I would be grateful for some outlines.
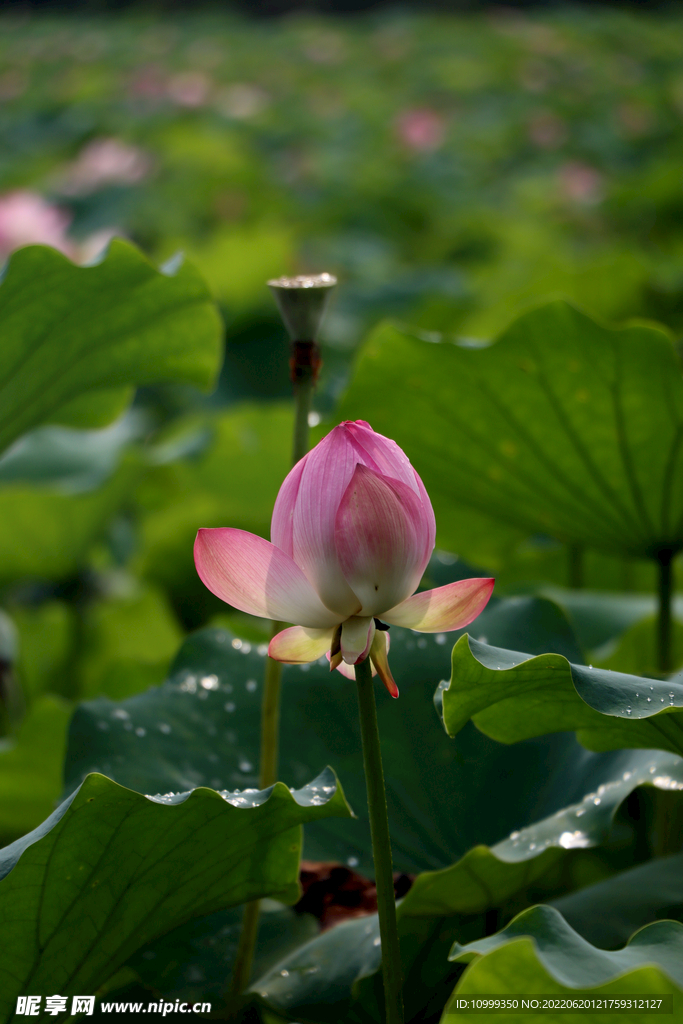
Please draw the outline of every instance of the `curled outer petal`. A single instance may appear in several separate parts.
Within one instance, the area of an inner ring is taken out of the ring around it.
[[[479,615],[487,604],[494,586],[495,580],[491,578],[474,578],[454,582],[445,586],[416,594],[389,610],[382,613],[382,619],[390,624],[411,628],[423,632],[446,632],[464,627]]]
[[[328,652],[334,637],[335,629],[309,629],[299,626],[293,626],[280,632],[271,640],[268,650],[269,656],[275,660],[289,664],[305,664],[316,660]]]
[[[354,664],[365,659],[370,649],[375,632],[375,623],[372,617],[362,616],[354,616],[343,622],[341,633],[341,652],[344,663]]]
[[[391,696],[395,698],[399,697],[399,690],[393,678],[388,662],[389,638],[388,634],[384,631],[377,630],[370,651],[370,656],[372,664],[385,686]]]
[[[335,537],[339,564],[349,584],[362,603],[362,614],[379,616],[399,603],[416,589],[425,567],[425,547],[423,533],[423,509],[419,496],[402,482],[387,479],[359,463],[337,511]]]
[[[279,620],[294,622],[309,628],[328,628],[337,624],[341,619],[325,607],[302,571],[287,554],[261,537],[234,528],[199,529],[194,548],[195,564],[201,580],[216,596],[238,609],[257,616]]]

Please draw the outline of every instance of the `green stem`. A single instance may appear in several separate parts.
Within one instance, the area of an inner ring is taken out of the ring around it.
[[[263,695],[261,709],[261,732],[259,785],[262,790],[277,782],[278,768],[280,703],[281,695],[282,663],[266,657]],[[256,900],[245,905],[241,933],[231,981],[230,990],[233,995],[240,995],[249,984],[258,932],[260,902]],[[295,381],[293,386],[295,405],[292,464],[296,464],[308,451],[309,437],[309,416],[314,385],[313,370]],[[281,631],[285,623],[273,621],[271,637]]]
[[[282,673],[282,663],[267,656],[264,675],[264,686],[261,710],[261,734],[259,786],[263,790],[277,781],[279,744],[279,719]],[[271,638],[283,629],[285,623],[274,621],[272,625]]]
[[[402,973],[395,904],[390,837],[380,742],[370,661],[366,660],[355,666],[369,815],[376,883],[382,957],[386,1024],[403,1024]]]
[[[241,932],[230,987],[230,995],[237,996],[242,994],[247,987],[250,980],[258,931],[260,908],[260,902],[256,900],[245,904],[243,914]]]
[[[659,599],[657,629],[657,667],[660,674],[667,675],[672,671],[672,608],[673,586],[673,551],[664,548],[657,553],[658,570],[658,595]]]

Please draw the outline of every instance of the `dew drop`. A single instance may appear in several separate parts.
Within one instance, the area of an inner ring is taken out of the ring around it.
[[[580,830],[572,832],[567,831],[562,833],[559,838],[559,845],[565,849],[586,848],[591,844],[588,835]]]
[[[246,690],[249,692],[256,692],[258,684],[255,680],[248,680],[245,685]]]
[[[373,941],[373,947],[377,947],[381,945],[381,939],[378,935]]]
[[[146,734],[146,729],[142,727],[139,727],[135,729],[135,734],[139,737],[144,737]]]
[[[359,862],[358,858],[354,856],[350,856],[347,860],[347,864],[351,867],[355,867],[358,866]]]
[[[170,734],[172,730],[170,725],[162,722],[158,726],[159,730],[164,734]]]
[[[243,643],[241,639],[237,638],[233,639],[231,644],[233,648],[234,649],[239,650],[243,647],[242,646]]]
[[[236,707],[235,703],[233,702],[228,702],[224,704],[224,710],[228,712],[234,712]]]

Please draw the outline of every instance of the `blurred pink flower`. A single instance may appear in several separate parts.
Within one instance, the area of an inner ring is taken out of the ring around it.
[[[189,108],[196,108],[205,105],[211,92],[211,81],[204,73],[197,71],[189,71],[177,74],[171,77],[167,84],[167,93],[170,99],[178,105]]]
[[[247,83],[238,83],[226,87],[219,92],[216,98],[216,107],[226,117],[237,119],[247,119],[258,114],[268,105],[269,99],[267,95],[260,87]]]
[[[16,249],[29,244],[45,244],[53,247],[70,256],[75,253],[75,246],[66,234],[71,218],[67,212],[49,203],[40,194],[26,190],[19,190],[0,195],[0,256],[5,257]]]
[[[567,135],[566,125],[562,118],[550,111],[539,111],[532,119],[529,125],[529,139],[537,146],[544,149],[556,149],[566,141]]]
[[[281,486],[272,515],[271,543],[258,536],[234,528],[200,529],[194,547],[196,571],[209,590],[237,609],[262,617],[298,623],[277,634],[269,644],[270,657],[289,664],[309,663],[327,654],[332,667],[354,675],[352,666],[368,659],[392,696],[399,695],[388,664],[387,623],[424,632],[448,632],[471,623],[488,602],[494,583],[493,579],[466,579],[426,592],[415,593],[435,545],[435,518],[425,487],[398,444],[376,433],[363,421],[341,423],[294,466]]]
[[[82,149],[77,158],[67,169],[61,188],[62,193],[69,195],[78,195],[87,194],[107,185],[130,185],[138,183],[148,174],[152,164],[151,158],[140,149],[115,138],[103,138],[91,141]]]
[[[136,69],[133,73],[129,86],[130,92],[135,98],[158,102],[165,95],[166,89],[167,77],[161,68],[154,64],[150,64]]]
[[[589,206],[595,205],[603,199],[603,177],[599,171],[589,165],[576,161],[572,161],[563,165],[559,170],[559,182],[561,191],[564,197],[580,205]]]
[[[398,115],[395,124],[396,131],[399,139],[406,147],[416,152],[429,152],[437,150],[443,143],[445,135],[445,120],[439,113],[430,108],[417,108],[404,111]]]

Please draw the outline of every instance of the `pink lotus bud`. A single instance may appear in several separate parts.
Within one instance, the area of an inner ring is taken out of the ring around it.
[[[374,432],[366,422],[359,421],[338,426],[295,466],[282,485],[274,509],[271,526],[271,540],[299,564],[327,607],[343,616],[356,615],[375,616],[397,605],[416,590],[435,544],[435,521],[431,504],[418,475],[396,443]]]
[[[463,627],[479,614],[491,595],[493,579],[463,580],[432,591],[415,594],[435,542],[435,518],[425,487],[404,453],[394,442],[374,432],[363,420],[340,424],[292,469],[278,493],[271,524],[271,543],[253,535],[229,528],[199,531],[195,547],[195,561],[200,577],[211,591],[236,608],[260,616],[298,623],[274,637],[269,649],[270,657],[289,663],[307,663],[329,652],[331,668],[355,664],[369,657],[391,694],[399,695],[387,664],[386,624],[405,626],[425,632],[443,632]]]

